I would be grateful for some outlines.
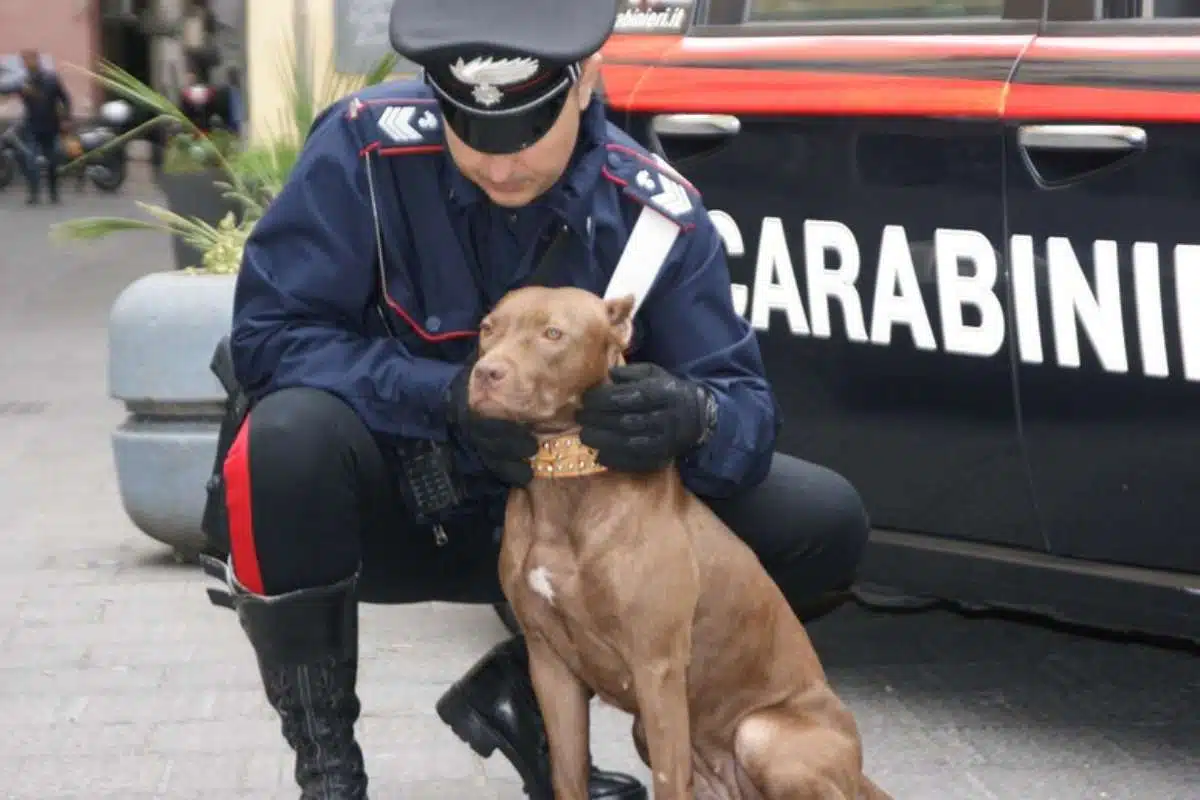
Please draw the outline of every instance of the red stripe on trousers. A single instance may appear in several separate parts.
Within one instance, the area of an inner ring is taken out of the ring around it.
[[[249,436],[250,418],[246,417],[223,463],[223,472],[229,528],[231,558],[233,573],[238,582],[249,591],[261,595],[265,593],[254,540],[251,491]]]

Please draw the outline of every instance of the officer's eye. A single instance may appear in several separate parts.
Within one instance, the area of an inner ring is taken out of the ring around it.
[[[548,327],[544,332],[544,336],[551,341],[557,341],[561,339],[563,334],[562,330],[556,327]]]

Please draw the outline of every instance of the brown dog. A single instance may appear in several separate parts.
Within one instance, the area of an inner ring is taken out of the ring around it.
[[[586,800],[589,757],[589,688],[609,703],[634,715],[634,742],[652,772],[656,799],[767,800],[889,798],[863,774],[862,743],[853,717],[830,688],[805,630],[752,551],[683,485],[674,466],[646,476],[607,472],[578,441],[574,419],[581,393],[607,379],[608,368],[619,364],[630,338],[632,297],[607,301],[579,289],[524,288],[508,294],[480,326],[480,357],[470,378],[469,403],[477,414],[529,423],[541,442],[530,485],[510,492],[500,562],[501,584],[527,639],[532,680],[546,721],[555,796],[561,800]]]

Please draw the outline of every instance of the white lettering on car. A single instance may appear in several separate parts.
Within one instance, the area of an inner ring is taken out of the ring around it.
[[[937,229],[935,233],[934,242],[939,309],[942,324],[943,346],[947,352],[984,357],[994,356],[1003,344],[1005,332],[1003,309],[995,293],[998,270],[996,254],[987,237],[977,231]],[[967,326],[962,313],[968,305],[980,311],[981,320],[978,326]],[[965,263],[973,269],[963,274],[961,266]]]
[[[856,287],[861,267],[859,248],[852,231],[842,223],[818,220],[806,220],[804,224],[805,259],[811,328],[814,336],[825,339],[831,336],[829,301],[835,298],[841,307],[847,336],[851,341],[864,342],[868,339],[863,314],[861,298]],[[837,267],[829,270],[827,258],[830,253],[836,254]]]
[[[1037,296],[1034,245],[1033,237],[1026,235],[1013,235],[1010,244],[1010,276],[1013,292],[1019,356],[1024,363],[1041,364],[1044,359],[1040,328],[1040,316]]]
[[[1096,241],[1093,245],[1093,261],[1096,287],[1094,293],[1069,240],[1063,237],[1049,237],[1046,246],[1050,285],[1049,294],[1057,364],[1064,367],[1079,368],[1081,363],[1079,340],[1080,328],[1089,340],[1103,368],[1108,372],[1125,373],[1128,369],[1121,305],[1116,241]]]
[[[873,344],[886,346],[891,343],[892,331],[897,324],[907,325],[917,349],[934,352],[938,346],[923,302],[910,248],[904,228],[898,225],[889,225],[884,228],[881,238],[879,258],[871,316],[871,333],[870,340]]]
[[[1139,343],[1144,374],[1150,377],[1166,378],[1169,374],[1167,358],[1158,246],[1154,243],[1138,242],[1132,248],[1134,276],[1134,289]]]
[[[839,304],[845,340],[889,347],[896,327],[904,325],[917,349],[936,352],[939,347],[921,288],[934,289],[941,328],[941,351],[951,354],[985,358],[997,355],[1005,345],[1006,317],[999,293],[999,254],[983,232],[943,228],[934,231],[931,259],[917,259],[904,226],[888,225],[882,229],[869,320],[865,319],[859,284],[862,274],[861,251],[852,229],[838,221],[808,220],[803,221],[803,271],[808,302],[804,304],[782,219],[768,216],[762,220],[752,285],[732,284],[733,307],[759,331],[769,330],[772,312],[784,311],[791,334],[827,339],[834,335],[829,307],[831,299]],[[1053,359],[1058,367],[1077,369],[1082,365],[1081,339],[1085,339],[1101,368],[1112,374],[1127,374],[1130,370],[1121,292],[1131,290],[1142,372],[1146,377],[1169,378],[1160,253],[1156,243],[1133,243],[1130,286],[1123,287],[1118,243],[1110,239],[1091,242],[1092,276],[1085,273],[1076,246],[1065,237],[1051,236],[1045,240],[1045,260],[1036,258],[1034,237],[1016,233],[1009,241],[1009,278],[1012,288],[1014,332],[1021,362],[1040,365],[1045,359],[1040,310],[1048,307]],[[1182,244],[1173,248],[1173,272],[1184,379],[1200,382],[1200,245]],[[715,209],[709,214],[730,258],[744,257],[747,250],[739,225],[729,213]],[[968,324],[967,308],[973,309],[973,322]]]
[[[1200,288],[1200,245],[1176,245],[1174,252],[1174,279],[1184,376],[1187,380],[1200,381]]]
[[[753,327],[759,330],[768,330],[771,311],[784,310],[792,334],[809,335],[810,331],[805,311],[800,295],[795,272],[785,236],[782,220],[776,217],[767,217],[762,220],[753,287],[750,320]]]

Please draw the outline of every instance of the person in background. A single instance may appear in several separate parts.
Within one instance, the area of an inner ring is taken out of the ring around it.
[[[180,92],[179,108],[190,122],[202,131],[208,132],[211,125],[211,116],[214,112],[214,92],[206,83],[202,81],[194,70],[189,70],[184,74],[184,79]]]
[[[240,75],[236,68],[230,67],[227,71],[224,85],[218,90],[216,106],[226,128],[235,135],[240,137],[243,131],[244,121],[244,111],[243,91],[241,86]]]
[[[48,164],[47,179],[50,203],[59,203],[57,172],[60,160],[58,143],[59,135],[65,130],[71,114],[71,101],[56,73],[42,68],[40,53],[30,48],[21,54],[25,69],[25,80],[17,90],[24,104],[25,116],[23,134],[26,153],[25,168],[29,191],[27,204],[34,205],[40,202],[41,170],[38,157],[44,158]]]

